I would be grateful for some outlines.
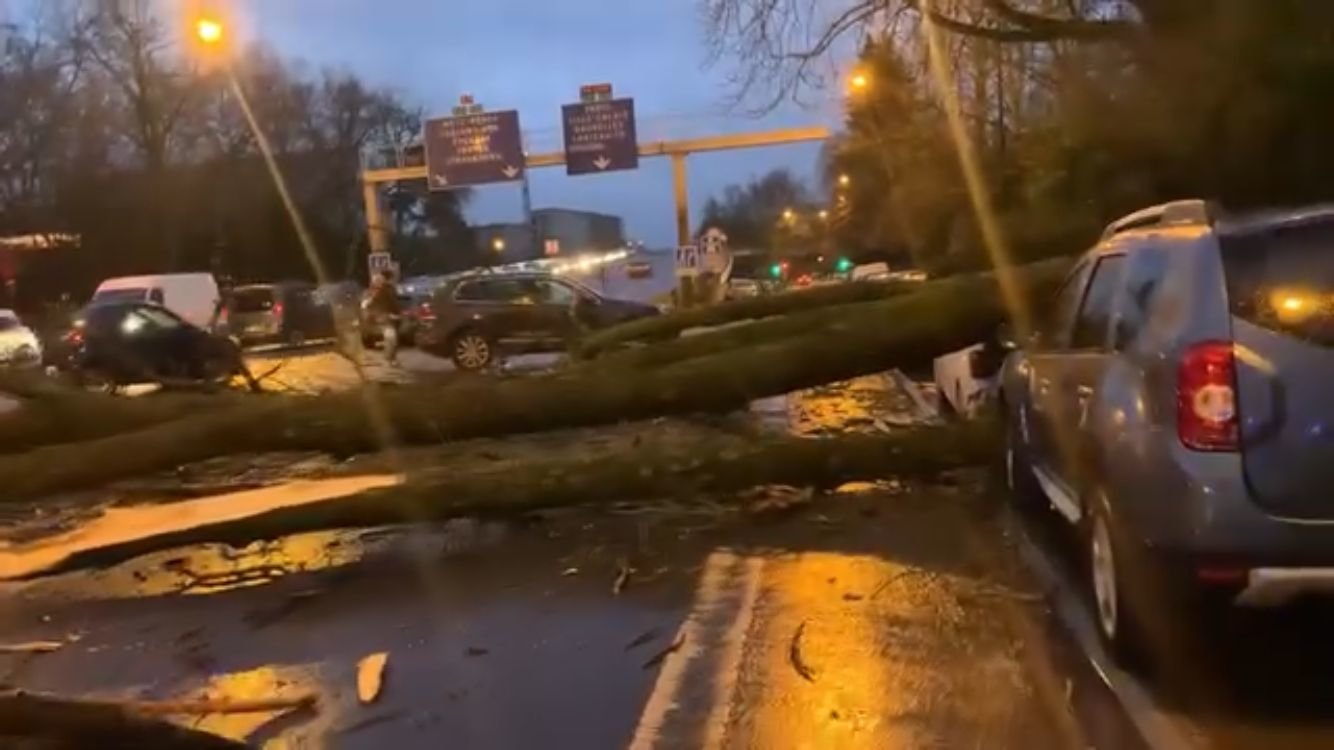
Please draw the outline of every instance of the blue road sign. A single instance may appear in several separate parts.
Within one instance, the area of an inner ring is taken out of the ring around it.
[[[428,185],[431,190],[445,190],[460,187],[518,180],[524,176],[525,163],[517,111],[510,110],[428,120],[425,124],[424,133]]]
[[[565,155],[568,175],[576,175],[637,168],[639,158],[633,99],[626,98],[564,105],[562,109]]]

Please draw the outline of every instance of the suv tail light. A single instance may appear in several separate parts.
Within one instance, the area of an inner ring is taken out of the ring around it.
[[[1231,342],[1209,341],[1192,346],[1183,354],[1178,371],[1178,432],[1181,443],[1192,450],[1222,452],[1238,450],[1238,422],[1235,387],[1235,359]]]
[[[281,319],[284,314],[284,306],[282,302],[274,302],[271,308],[272,315],[277,319]]]
[[[422,302],[417,309],[417,319],[420,321],[435,321],[435,315],[432,306],[429,302]]]

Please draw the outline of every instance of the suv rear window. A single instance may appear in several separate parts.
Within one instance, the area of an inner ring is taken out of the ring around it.
[[[1225,237],[1220,241],[1232,315],[1259,326],[1277,331],[1323,346],[1334,346],[1334,219]]]
[[[266,288],[259,288],[255,289],[243,289],[234,291],[229,306],[232,313],[250,313],[266,311],[272,308],[274,300],[273,290]]]

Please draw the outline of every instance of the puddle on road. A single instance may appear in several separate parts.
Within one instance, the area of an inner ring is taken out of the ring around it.
[[[160,535],[254,516],[274,509],[328,501],[367,490],[392,486],[403,481],[400,475],[381,474],[321,480],[306,480],[275,487],[240,492],[171,504],[108,509],[103,515],[83,526],[59,535],[29,543],[0,545],[0,580],[23,578],[52,568],[75,554]]]
[[[921,421],[915,400],[886,373],[879,373],[753,402],[750,409],[764,429],[774,432],[810,437],[852,433],[886,433],[898,427],[915,425]]]

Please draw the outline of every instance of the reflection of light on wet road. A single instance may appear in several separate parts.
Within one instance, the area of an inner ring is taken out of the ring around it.
[[[905,699],[885,677],[886,661],[879,651],[882,627],[875,603],[844,601],[845,591],[866,597],[885,579],[902,568],[874,558],[833,554],[805,554],[770,560],[761,601],[761,627],[752,633],[752,663],[743,670],[742,692],[756,696],[746,702],[750,712],[738,718],[736,740],[745,737],[744,746],[804,748],[880,748],[925,746],[906,725],[887,734],[877,731],[891,708]],[[798,672],[794,660],[811,672],[814,682],[808,682]],[[800,626],[803,636],[794,647],[793,638]],[[886,601],[893,598],[897,592],[880,592]],[[893,666],[904,677],[900,663]]]
[[[895,749],[899,748],[1003,746],[1033,728],[1033,694],[1013,645],[992,623],[969,622],[959,594],[976,588],[970,580],[869,555],[821,552],[743,557],[721,565],[718,552],[711,556],[683,630],[687,646],[664,665],[631,744],[631,748],[708,747]],[[744,559],[749,574],[737,573]]]
[[[321,684],[314,669],[300,666],[276,666],[268,665],[245,671],[212,676],[200,690],[190,692],[190,696],[215,700],[238,701],[280,699],[295,699],[305,695],[321,693]],[[262,734],[265,725],[279,720],[292,711],[273,711],[267,712],[228,714],[206,714],[191,724],[194,728],[239,741],[253,739],[252,735]],[[295,738],[275,737],[261,745],[267,750],[281,750],[307,746]],[[311,718],[309,713],[293,718],[317,722],[321,725],[329,725],[333,720],[328,714],[331,706],[320,704],[318,719]]]
[[[394,485],[403,480],[398,475],[372,475],[320,480],[303,480],[284,485],[170,504],[109,509],[100,517],[67,533],[26,544],[0,546],[0,579],[14,579],[47,570],[74,555],[163,534],[254,516],[275,509],[327,501],[366,490]]]

